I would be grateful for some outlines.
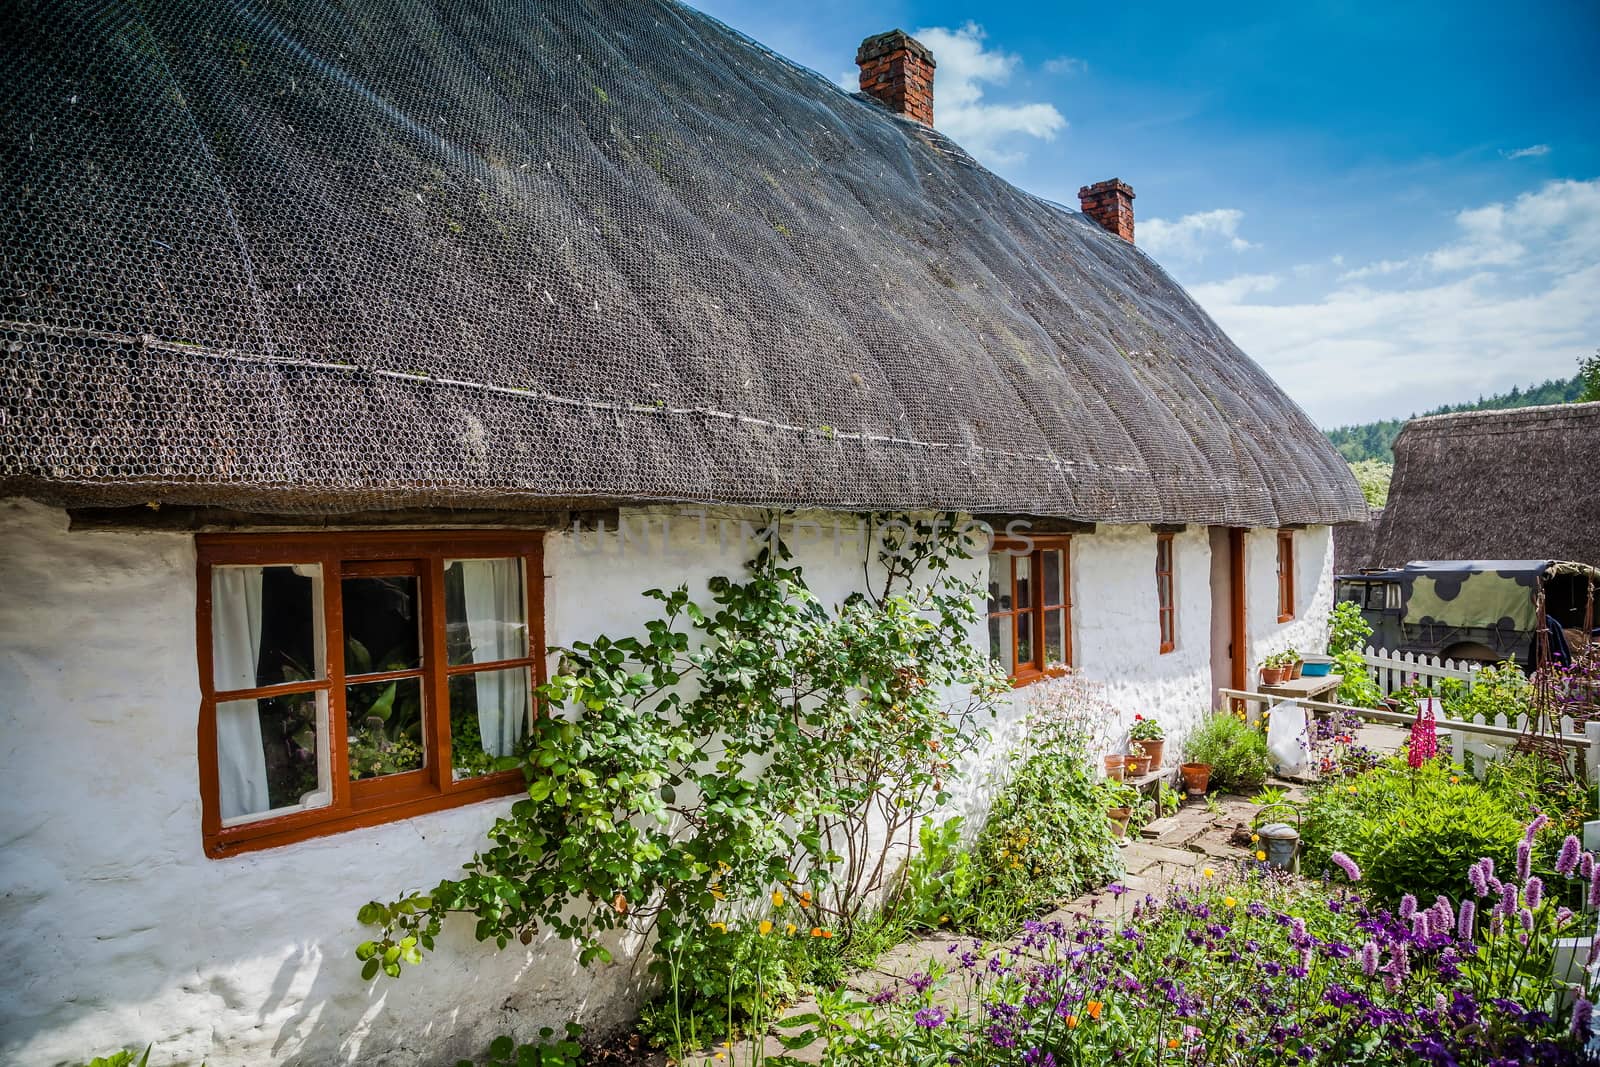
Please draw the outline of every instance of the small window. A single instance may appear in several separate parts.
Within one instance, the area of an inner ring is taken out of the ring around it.
[[[524,535],[522,534],[216,535],[198,537],[202,690],[200,770],[205,848],[213,856],[280,844],[516,792],[524,787],[520,771],[498,767],[497,760],[516,755],[525,737],[543,662],[537,625],[542,574],[539,542]]]
[[[1164,654],[1174,651],[1176,647],[1173,536],[1170,532],[1157,534],[1156,571],[1156,582],[1158,601],[1159,651]]]
[[[989,556],[988,621],[992,656],[1017,684],[1025,684],[1071,662],[1070,537],[1037,537],[1024,541],[997,541]]]
[[[1294,532],[1290,530],[1278,530],[1277,535],[1278,620],[1280,623],[1292,620],[1295,616],[1294,553]]]

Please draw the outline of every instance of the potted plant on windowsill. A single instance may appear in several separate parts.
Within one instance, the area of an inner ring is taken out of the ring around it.
[[[1136,714],[1130,732],[1130,741],[1139,753],[1149,758],[1149,769],[1158,769],[1163,765],[1165,740],[1164,730],[1155,719]]]

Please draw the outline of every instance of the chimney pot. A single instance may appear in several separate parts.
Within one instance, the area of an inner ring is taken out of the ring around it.
[[[866,38],[860,45],[856,59],[860,72],[860,89],[896,113],[927,125],[933,125],[933,86],[935,63],[932,51],[899,29]]]
[[[1135,197],[1132,187],[1119,179],[1114,178],[1080,188],[1079,195],[1082,212],[1105,229],[1130,243],[1134,243],[1134,215],[1132,202]]]

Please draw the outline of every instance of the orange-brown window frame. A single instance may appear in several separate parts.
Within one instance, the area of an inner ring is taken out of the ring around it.
[[[1018,615],[1030,614],[1034,621],[1033,659],[1027,664],[1017,664],[1010,677],[1014,686],[1018,687],[1061,673],[1047,667],[1044,637],[1044,611],[1061,611],[1063,624],[1063,647],[1066,667],[1074,664],[1070,535],[1055,536],[1031,536],[1028,540],[996,538],[991,551],[1030,555],[1033,579],[1029,606],[1017,606],[1015,565],[1011,567],[1012,609],[987,613],[986,618],[1006,618],[1011,626],[1013,655],[1016,647]],[[1062,556],[1062,604],[1044,606],[1043,552],[1058,549]]]
[[[448,680],[456,674],[520,667],[529,668],[533,687],[545,682],[542,535],[523,531],[489,532],[380,531],[343,533],[197,534],[197,647],[202,699],[198,730],[203,845],[207,856],[218,858],[399,820],[524,791],[525,779],[517,769],[454,782],[451,770]],[[221,812],[212,635],[212,567],[219,565],[274,565],[320,564],[326,666],[321,679],[227,692],[231,700],[306,692],[327,693],[331,801],[328,806],[224,827]],[[425,613],[421,644],[426,697],[424,708],[427,760],[422,770],[351,782],[346,764],[345,680],[341,577],[399,572],[411,567],[419,578],[419,606]],[[448,558],[521,558],[529,645],[526,656],[490,663],[449,665],[445,649],[444,561]]]
[[[1172,533],[1157,533],[1156,576],[1158,611],[1159,653],[1164,654],[1173,652],[1176,647],[1174,568],[1174,542]]]
[[[1294,544],[1294,530],[1282,529],[1277,531],[1278,622],[1283,623],[1295,619]]]

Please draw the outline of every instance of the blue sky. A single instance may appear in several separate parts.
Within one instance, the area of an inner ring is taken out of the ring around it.
[[[694,5],[829,78],[854,84],[854,47],[869,34],[899,27],[914,33],[936,52],[935,123],[1004,177],[1032,192],[1074,207],[1079,186],[1116,175],[1136,188],[1137,242],[1167,267],[1322,426],[1396,416],[1576,371],[1576,360],[1600,345],[1600,2],[1492,4],[1176,3],[1042,4],[937,0],[776,4],[759,0],[694,0]]]

